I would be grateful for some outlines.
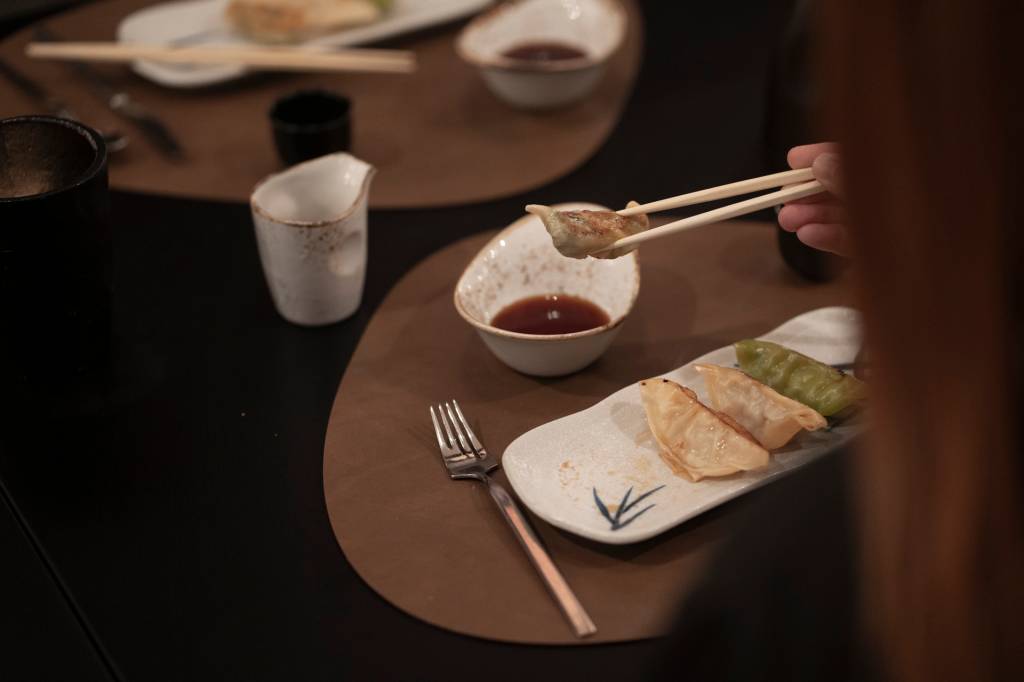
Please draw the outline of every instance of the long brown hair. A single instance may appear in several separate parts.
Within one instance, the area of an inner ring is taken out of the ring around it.
[[[1017,1],[955,0],[825,0],[822,9],[821,51],[828,122],[842,144],[851,222],[872,378],[873,433],[858,457],[857,495],[862,531],[865,623],[890,677],[902,680],[992,680],[1024,669],[1024,497],[1018,389],[1024,377],[1019,359],[1022,241],[1017,237],[1024,227],[1016,196],[1022,192],[1021,81],[1023,14]]]

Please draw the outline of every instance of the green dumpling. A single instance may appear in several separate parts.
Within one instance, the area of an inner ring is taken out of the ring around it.
[[[734,343],[738,364],[743,371],[785,396],[798,401],[814,409],[826,417],[834,415],[863,399],[866,392],[865,384],[853,376],[778,344],[759,340],[748,339]]]

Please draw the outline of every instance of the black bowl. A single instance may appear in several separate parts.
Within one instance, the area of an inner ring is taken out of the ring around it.
[[[45,116],[25,116],[0,120],[0,303],[5,331],[0,337],[0,374],[5,379],[21,380],[78,373],[101,365],[107,360],[110,329],[111,244],[107,219],[107,156],[103,139],[96,131],[75,121]]]

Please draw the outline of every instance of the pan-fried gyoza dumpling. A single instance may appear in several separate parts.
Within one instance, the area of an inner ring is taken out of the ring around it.
[[[555,247],[564,256],[581,259],[591,255],[597,258],[618,258],[632,251],[637,247],[627,247],[604,252],[598,254],[594,252],[606,247],[622,238],[647,230],[650,225],[646,215],[623,217],[612,211],[577,210],[559,211],[547,206],[537,205],[527,205],[526,211],[540,217],[551,237]],[[630,202],[627,207],[638,206],[637,202]]]
[[[704,477],[726,476],[741,471],[761,468],[769,463],[769,453],[753,437],[726,415],[713,411],[701,403],[692,391],[674,382],[664,379],[651,379],[640,382],[641,395],[649,426],[661,449],[661,458],[678,474],[684,474],[697,481]]]
[[[716,410],[728,414],[753,436],[765,449],[772,450],[787,444],[801,429],[814,430],[826,427],[826,419],[814,409],[780,394],[770,387],[738,370],[719,366],[702,364],[694,366],[705,380],[711,406]]]
[[[228,21],[238,32],[251,39],[259,42],[274,43],[296,42],[319,33],[372,23],[379,20],[390,4],[392,0],[229,0],[224,14]]]

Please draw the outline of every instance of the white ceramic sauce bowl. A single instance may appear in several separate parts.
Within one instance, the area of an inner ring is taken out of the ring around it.
[[[486,84],[497,97],[516,107],[526,109],[547,109],[568,105],[581,99],[591,92],[601,79],[607,62],[624,40],[628,16],[618,0],[515,0],[500,5],[474,19],[461,31],[455,47],[463,59],[478,68]],[[502,54],[512,48],[536,43],[557,43],[574,47],[585,53],[584,58],[533,62],[508,58]]]
[[[611,344],[634,305],[639,292],[640,280],[638,260],[635,252],[614,260],[588,258],[584,260],[567,258],[558,253],[539,218],[529,214],[503,230],[474,257],[457,283],[454,294],[455,307],[461,316],[476,329],[487,347],[505,364],[525,374],[546,377],[566,375],[584,368],[600,357]],[[552,335],[523,334],[496,328],[489,323],[506,306],[526,298],[557,293],[572,295],[591,301],[607,313],[611,321],[603,326],[575,333]],[[578,209],[607,210],[598,205],[573,203],[556,206],[560,210]]]
[[[250,200],[258,248],[264,272],[276,309],[287,320],[296,324],[310,326],[330,324],[351,316],[359,307],[364,286],[367,252],[367,209],[369,188],[375,169],[370,165],[348,154],[336,153],[298,164],[281,173],[269,176],[257,185]]]

